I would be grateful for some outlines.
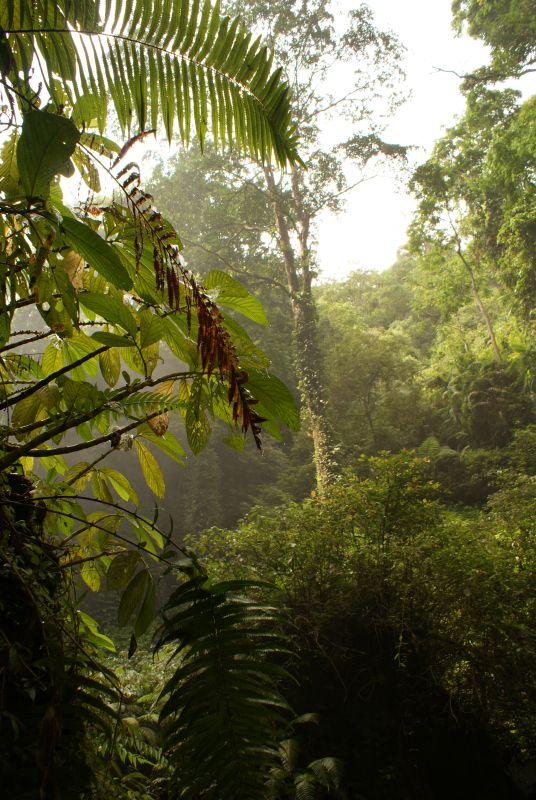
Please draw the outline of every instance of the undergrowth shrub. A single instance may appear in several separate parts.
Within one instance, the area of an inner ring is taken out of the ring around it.
[[[290,625],[300,657],[299,688],[291,689],[289,698],[299,710],[313,707],[321,713],[325,749],[351,764],[350,785],[368,798],[463,797],[516,798],[516,790],[506,772],[508,762],[534,757],[536,725],[536,655],[534,645],[534,560],[533,486],[527,476],[496,494],[487,511],[456,512],[439,504],[437,484],[429,480],[427,460],[406,453],[363,460],[359,466],[360,477],[350,474],[321,497],[275,509],[255,509],[234,531],[211,529],[195,539],[197,546],[221,575],[262,578],[275,582],[290,613]]]

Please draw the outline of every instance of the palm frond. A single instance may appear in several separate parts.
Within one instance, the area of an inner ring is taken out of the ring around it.
[[[278,610],[245,596],[243,592],[255,590],[260,585],[236,580],[212,585],[197,564],[192,565],[189,579],[175,590],[165,609],[165,620],[157,646],[174,643],[182,659],[162,692],[166,698],[161,717],[168,722],[167,750],[175,771],[175,781],[179,796],[185,798],[216,797],[220,800],[244,800],[262,796],[265,779],[277,761],[279,735],[284,726],[288,707],[276,687],[276,680],[286,673],[266,657],[282,650],[278,637],[272,630],[279,620]]]
[[[254,41],[239,19],[220,16],[220,0],[158,0],[152,4],[143,0],[67,0],[8,0],[0,14],[0,25],[6,33],[18,69],[28,72],[33,61],[38,61],[50,94],[59,104],[65,92],[72,103],[85,95],[110,97],[123,131],[130,131],[135,116],[139,129],[154,128],[161,119],[170,141],[177,127],[179,138],[185,143],[189,141],[193,129],[202,146],[209,130],[216,146],[232,145],[258,160],[272,159],[282,165],[298,160],[296,132],[291,122],[289,90],[278,69],[272,70],[272,57],[257,37]],[[58,86],[58,74],[67,79]]]

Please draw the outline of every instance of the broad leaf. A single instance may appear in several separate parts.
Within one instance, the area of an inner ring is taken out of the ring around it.
[[[94,560],[91,561],[87,561],[81,565],[81,576],[85,583],[92,591],[96,592],[100,589],[101,581],[101,576],[98,568]]]
[[[155,617],[156,594],[154,581],[149,574],[149,580],[143,602],[134,625],[134,631],[137,638],[138,638],[146,632],[153,621]]]
[[[21,135],[17,145],[17,163],[23,190],[28,197],[48,197],[51,181],[58,173],[69,177],[73,170],[70,158],[81,135],[73,122],[61,116],[38,110],[32,110],[24,116]]]
[[[95,332],[90,337],[99,343],[112,347],[136,347],[135,343],[130,339],[115,334],[102,331],[103,332]]]
[[[100,472],[105,475],[114,490],[119,496],[123,500],[127,502],[131,501],[134,505],[138,506],[138,496],[126,476],[114,469],[106,467],[101,467]]]
[[[73,218],[65,217],[61,226],[65,239],[69,246],[87,261],[91,267],[116,287],[126,290],[132,288],[132,280],[127,271],[113,247],[88,225]]]
[[[165,483],[163,475],[156,459],[150,450],[137,438],[134,442],[139,462],[146,482],[148,486],[155,495],[161,498],[165,495]]]
[[[79,299],[81,304],[88,309],[101,317],[108,322],[117,324],[125,330],[135,339],[137,332],[136,320],[126,305],[118,298],[112,295],[104,295],[90,292],[80,294]]]
[[[120,627],[126,626],[143,602],[148,588],[153,580],[145,568],[134,576],[130,581],[121,598],[118,610],[118,623]]]
[[[248,371],[248,387],[254,396],[270,414],[283,423],[292,430],[298,430],[300,426],[300,415],[294,397],[286,386],[277,378],[271,374],[252,369]]]
[[[234,279],[224,272],[219,270],[212,270],[204,277],[203,282],[204,287],[209,290],[218,304],[236,311],[257,323],[265,325],[269,322],[260,301],[253,295],[238,281]]]
[[[107,576],[107,588],[110,590],[122,589],[129,583],[139,562],[140,558],[139,554],[137,550],[131,550],[124,553],[121,553],[113,558],[108,569]]]
[[[162,436],[157,436],[150,428],[147,424],[140,427],[140,435],[158,448],[177,463],[182,465],[184,463],[185,451],[178,439],[169,430]]]
[[[112,348],[104,352],[99,355],[99,364],[102,375],[108,386],[113,387],[115,386],[119,378],[121,371],[121,360],[117,349]]]

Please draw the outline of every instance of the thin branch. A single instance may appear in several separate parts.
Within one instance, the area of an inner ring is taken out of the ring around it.
[[[110,455],[115,450],[111,449],[110,450],[106,450],[97,457],[82,470],[74,476],[71,480],[67,481],[67,485],[72,485],[77,482],[85,475],[92,470],[99,463]]]
[[[106,402],[92,410],[91,417],[84,416],[84,420],[79,418],[73,421],[59,433],[65,431],[73,427],[96,416],[106,410],[109,410],[111,405],[118,402],[143,389],[155,386],[167,381],[176,380],[203,375],[204,373],[200,371],[185,371],[181,372],[171,373],[155,378],[149,378],[141,382],[134,382],[124,387],[115,394],[108,398]],[[33,431],[45,427],[51,420],[50,416],[48,419],[40,420],[21,427],[15,430],[17,436],[23,436]],[[67,411],[62,414],[69,416],[71,412]],[[67,422],[63,418],[62,423]],[[12,446],[7,445],[8,449]]]
[[[27,389],[14,394],[7,400],[0,404],[0,410],[5,410],[18,402],[32,395],[36,392],[48,385],[52,381],[64,374],[71,371],[82,364],[108,350],[109,346],[102,346],[94,351],[86,354],[70,364],[63,367],[42,379]]]
[[[481,77],[473,73],[460,74],[456,70],[433,66],[434,70],[439,73],[452,74],[460,80],[471,80],[475,82],[495,81],[498,82],[512,78],[519,78],[532,73],[536,72],[536,67],[533,68],[528,66],[515,74],[497,71],[485,67]]]
[[[6,345],[0,349],[0,353],[3,353],[21,346],[29,344],[51,336],[55,332],[50,330],[43,333],[37,334],[29,338],[23,339]]]
[[[62,455],[78,452],[82,450],[89,449],[103,443],[110,442],[115,449],[114,441],[117,440],[118,444],[122,435],[144,423],[166,412],[167,409],[161,409],[152,412],[144,417],[104,435],[88,441],[56,448],[52,449],[38,450],[28,450],[26,455],[33,457],[46,457]]]
[[[286,286],[280,282],[268,276],[263,276],[243,270],[233,265],[230,261],[220,254],[210,249],[198,242],[181,237],[184,243],[202,250],[208,254],[216,257],[235,274],[244,276],[252,279],[270,284],[282,289],[288,294],[288,290]]]
[[[64,517],[83,524],[87,527],[93,527],[131,546],[170,566],[174,566],[174,563],[156,553],[151,553],[141,544],[136,543],[116,532],[108,529],[101,525],[96,521],[89,521],[74,514],[57,509],[47,509],[49,513]],[[18,501],[12,498],[6,499],[0,497],[0,505],[18,505],[27,507],[29,503],[22,501]],[[179,552],[187,555],[187,552],[174,542],[165,537]],[[68,499],[73,500],[73,496],[56,496],[57,499]],[[118,506],[116,507],[124,513],[129,513],[128,509]],[[137,517],[146,524],[150,525],[150,522],[140,517]],[[85,500],[96,500],[93,498],[82,498]],[[55,496],[51,496],[45,499],[55,499]],[[158,530],[152,525],[153,529]],[[97,500],[96,502],[102,502]],[[76,532],[76,535],[80,532]]]
[[[373,175],[367,177],[361,178],[355,182],[349,185],[337,193],[329,195],[324,202],[316,205],[311,212],[311,216],[316,214],[330,202],[346,194],[358,186],[369,181],[376,179],[378,175]]]
[[[342,97],[329,103],[329,104],[316,110],[304,118],[303,122],[308,122],[319,115],[328,111],[336,107],[347,100],[351,99],[355,93],[356,95],[357,89],[355,88]]]

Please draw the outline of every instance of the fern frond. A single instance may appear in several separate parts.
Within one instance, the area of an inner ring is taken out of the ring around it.
[[[190,578],[173,593],[165,609],[165,619],[158,646],[174,643],[181,656],[180,664],[164,688],[165,702],[161,717],[168,722],[167,748],[171,764],[175,764],[175,781],[181,797],[194,798],[211,792],[221,800],[244,800],[263,796],[264,781],[277,761],[277,742],[289,707],[276,689],[276,681],[286,673],[266,657],[281,650],[278,638],[272,631],[279,615],[276,610],[244,596],[244,592],[254,590],[259,584],[235,581],[212,585],[196,563],[190,568]]]
[[[257,38],[254,42],[240,20],[221,16],[219,0],[160,0],[152,4],[144,0],[79,0],[17,0],[10,0],[0,15],[0,24],[11,43],[18,69],[29,71],[33,55],[37,51],[47,89],[58,103],[57,75],[63,75],[62,87],[71,100],[88,94],[110,97],[123,131],[130,131],[134,115],[139,129],[144,130],[149,122],[154,128],[161,119],[169,140],[177,127],[180,140],[187,144],[193,128],[202,148],[209,130],[216,146],[231,145],[259,160],[271,159],[283,166],[298,160],[296,133],[291,121],[289,89],[279,70],[272,70],[272,57]]]
[[[317,780],[327,791],[335,793],[339,792],[341,786],[342,770],[342,763],[337,759],[330,757],[324,757],[311,762],[308,766],[308,770],[313,773]]]

